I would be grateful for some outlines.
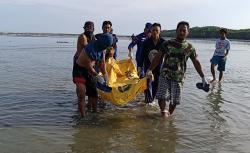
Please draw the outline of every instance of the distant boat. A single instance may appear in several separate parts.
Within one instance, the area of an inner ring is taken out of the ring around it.
[[[57,41],[57,43],[70,43],[67,41]]]

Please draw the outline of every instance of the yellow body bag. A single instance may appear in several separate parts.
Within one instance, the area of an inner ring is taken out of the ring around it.
[[[132,59],[121,60],[117,61],[115,59],[111,58],[106,61],[106,66],[109,79],[108,85],[112,88],[112,92],[105,92],[101,90],[98,90],[98,92],[102,99],[103,99],[116,105],[122,105],[126,104],[135,99],[137,95],[144,92],[147,88],[147,81],[146,77],[141,79],[139,78],[135,64],[134,64]]]

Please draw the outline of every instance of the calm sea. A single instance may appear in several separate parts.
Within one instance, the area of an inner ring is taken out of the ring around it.
[[[163,119],[159,116],[159,111],[157,105],[152,107],[139,105],[143,100],[141,95],[135,102],[123,107],[115,107],[109,104],[97,114],[90,114],[84,119],[80,120],[77,110],[77,98],[75,94],[75,88],[71,76],[73,55],[75,51],[77,38],[73,37],[26,37],[0,36],[0,153],[60,153],[65,152],[102,153],[170,153],[174,152],[181,153],[250,153],[250,147],[250,58],[250,42],[232,41],[230,54],[227,62],[224,83],[212,86],[211,92],[207,93],[197,89],[195,85],[200,79],[191,62],[188,62],[187,76],[184,86],[183,99],[171,118]],[[199,54],[199,58],[208,77],[211,76],[209,60],[214,52],[215,40],[190,40],[196,48]],[[118,44],[119,50],[119,59],[127,58],[127,51],[128,39],[120,39]]]

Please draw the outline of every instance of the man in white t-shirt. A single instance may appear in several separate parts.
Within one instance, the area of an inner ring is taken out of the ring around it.
[[[215,70],[215,66],[218,65],[217,69],[220,73],[219,74],[219,82],[221,82],[223,77],[223,72],[225,71],[225,67],[226,61],[230,48],[230,42],[226,37],[227,33],[227,29],[223,28],[219,30],[220,34],[220,38],[216,41],[215,49],[216,48],[213,55],[212,59],[210,60],[211,64],[211,72],[213,77],[213,81],[212,79],[211,83],[215,81],[216,81]]]

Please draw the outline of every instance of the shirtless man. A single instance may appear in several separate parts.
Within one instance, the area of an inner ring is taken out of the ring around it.
[[[77,60],[76,59],[75,72],[75,76],[73,79],[74,83],[81,87],[79,88],[78,89],[78,108],[82,117],[86,116],[85,108],[86,104],[85,103],[85,95],[89,96],[88,97],[88,100],[92,108],[92,111],[95,112],[97,111],[97,103],[98,95],[96,87],[96,82],[99,78],[101,80],[100,76],[95,70],[94,66],[97,65],[100,69],[100,70],[103,75],[105,81],[108,82],[108,78],[106,70],[105,59],[105,50],[112,45],[113,41],[113,38],[111,34],[101,34],[103,35],[99,36],[98,40],[92,41],[81,51]]]
[[[73,72],[73,83],[74,81],[75,75],[77,71],[76,66],[76,61],[78,58],[83,48],[85,48],[88,43],[95,40],[94,31],[94,23],[91,21],[86,21],[83,28],[84,28],[84,33],[83,33],[78,36],[77,45],[77,49],[74,55]],[[76,92],[78,99],[78,104],[79,104],[82,98],[82,94],[80,92],[84,91],[83,90],[81,84],[77,83],[75,83],[76,87]],[[90,104],[87,105],[90,106]]]
[[[84,33],[83,33],[78,36],[77,45],[77,50],[74,56],[74,62],[77,59],[80,53],[85,46],[91,41],[95,40],[94,31],[94,23],[92,21],[89,21],[85,22],[83,29],[84,27]]]

